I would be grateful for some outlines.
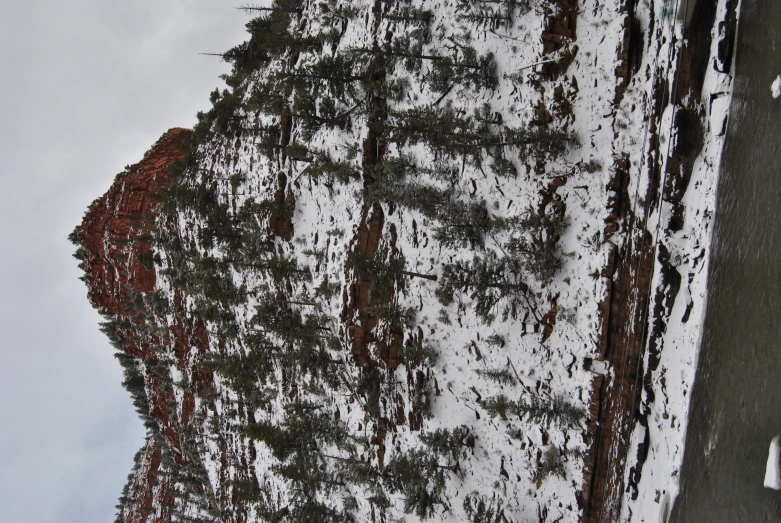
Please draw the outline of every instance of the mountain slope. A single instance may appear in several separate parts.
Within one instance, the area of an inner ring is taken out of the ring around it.
[[[620,498],[636,393],[628,384],[641,365],[654,256],[647,220],[659,198],[660,168],[634,175],[632,166],[646,163],[646,145],[636,139],[648,119],[661,116],[641,100],[660,85],[650,61],[665,48],[644,46],[643,23],[621,4],[511,1],[301,3],[278,0],[269,8],[248,5],[250,39],[222,56],[234,66],[225,91],[211,93],[212,107],[192,132],[174,128],[92,205],[71,238],[78,246],[90,300],[107,319],[102,327],[117,350],[127,386],[150,433],[119,503],[118,521],[560,521],[593,520]]]

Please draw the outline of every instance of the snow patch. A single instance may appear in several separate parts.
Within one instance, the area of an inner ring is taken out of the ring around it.
[[[722,96],[713,100],[711,108],[710,120],[712,132],[717,136],[722,136],[725,134],[726,130],[727,119],[731,97],[729,96]]]
[[[770,89],[773,97],[775,99],[779,98],[781,95],[781,75],[778,75],[772,84]]]
[[[781,490],[781,435],[778,435],[772,439],[769,450],[769,453],[764,481],[764,487],[776,490]]]

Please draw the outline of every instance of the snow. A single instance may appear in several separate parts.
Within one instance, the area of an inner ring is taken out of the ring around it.
[[[781,490],[781,435],[777,435],[772,440],[770,446],[764,481],[764,486],[771,489],[777,490]]]
[[[730,96],[721,96],[714,99],[711,105],[710,123],[714,134],[717,136],[721,136],[726,132],[727,120],[730,102]]]
[[[778,99],[781,95],[781,75],[779,75],[772,84],[770,89],[772,94],[773,98]]]

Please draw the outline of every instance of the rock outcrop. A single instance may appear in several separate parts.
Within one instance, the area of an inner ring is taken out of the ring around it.
[[[184,138],[191,132],[185,129],[175,128],[165,133],[147,153],[142,161],[130,167],[117,177],[108,191],[92,203],[76,233],[81,252],[89,298],[94,307],[104,314],[120,314],[130,299],[130,291],[141,292],[151,292],[154,288],[156,279],[154,270],[141,263],[141,256],[150,250],[149,242],[145,240],[149,233],[148,215],[154,204],[152,196],[160,191],[167,181],[167,172],[172,164],[183,157],[181,148]]]
[[[156,281],[154,265],[143,258],[150,255],[149,235],[156,204],[154,198],[168,183],[167,173],[172,165],[183,158],[182,146],[192,131],[180,128],[174,128],[165,133],[145,155],[143,160],[119,174],[107,192],[91,204],[81,223],[74,232],[74,239],[79,245],[77,256],[81,259],[90,302],[104,317],[125,318],[125,328],[117,332],[116,347],[129,356],[143,360],[154,355],[148,343],[141,343],[135,327],[140,320],[134,317],[131,303],[135,294],[154,292]],[[172,497],[170,481],[159,477],[161,462],[161,440],[150,435],[136,457],[135,469],[120,500],[119,520],[130,523],[160,523],[171,518],[153,514],[153,504]],[[171,425],[171,418],[177,414],[169,412],[165,394],[149,394],[151,416],[160,425],[162,434],[174,449],[181,449],[177,433]],[[178,324],[171,327],[170,343],[185,347],[191,344],[187,330]],[[157,392],[156,381],[149,376],[146,382],[153,392]],[[184,459],[179,455],[174,455],[178,462]]]

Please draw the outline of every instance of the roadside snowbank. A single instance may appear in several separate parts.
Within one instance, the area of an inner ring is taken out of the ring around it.
[[[764,486],[776,490],[781,490],[781,436],[775,436],[771,442],[764,481]]]

